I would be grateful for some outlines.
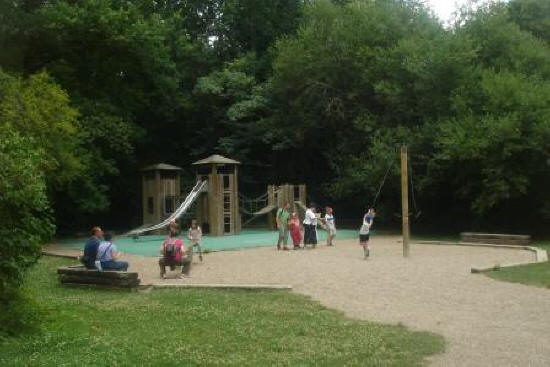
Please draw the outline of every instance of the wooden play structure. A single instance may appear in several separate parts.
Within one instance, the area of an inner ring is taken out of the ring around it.
[[[143,224],[158,223],[168,217],[175,212],[180,196],[181,191],[180,186],[180,174],[182,169],[176,166],[162,163],[142,168],[142,202]]]
[[[282,207],[285,202],[289,203],[291,205],[290,212],[297,212],[303,219],[303,214],[305,213],[306,199],[306,184],[298,184],[296,185],[287,183],[278,186],[274,185],[268,185],[267,195],[268,207],[272,207],[274,209]],[[268,224],[270,229],[276,229],[276,219],[275,221],[276,212],[272,209],[268,214]]]
[[[196,213],[196,217],[204,232],[214,236],[238,234],[241,230],[241,219],[239,209],[238,182],[238,166],[240,162],[218,155],[213,155],[209,157],[193,163],[196,168],[196,172],[197,182],[201,181],[207,182],[206,189],[201,192],[197,198]]]
[[[299,213],[302,218],[305,211],[306,199],[306,186],[302,184],[269,185],[266,194],[256,199],[249,199],[239,194],[238,185],[238,166],[242,163],[219,155],[213,155],[193,163],[196,174],[196,184],[186,197],[181,196],[180,176],[182,168],[163,163],[156,164],[142,169],[143,174],[142,185],[143,225],[125,234],[136,237],[144,233],[164,234],[168,225],[172,222],[177,220],[195,204],[195,216],[204,233],[214,236],[239,234],[242,226],[241,219],[241,211],[250,217],[246,223],[262,215],[268,215],[268,224],[270,229],[275,229],[275,210],[287,202],[291,205],[291,211]],[[250,204],[255,207],[252,211]]]

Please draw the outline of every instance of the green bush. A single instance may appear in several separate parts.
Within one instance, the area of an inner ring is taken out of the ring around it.
[[[2,123],[0,130],[0,194],[0,306],[2,311],[0,318],[0,335],[12,334],[33,324],[29,317],[29,305],[19,292],[25,270],[35,263],[40,255],[40,243],[53,233],[54,227],[52,223],[48,201],[46,195],[46,188],[45,179],[41,169],[42,153],[32,139],[23,137],[7,125]]]

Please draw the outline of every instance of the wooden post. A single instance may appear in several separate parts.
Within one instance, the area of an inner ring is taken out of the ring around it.
[[[409,257],[410,250],[409,245],[409,219],[408,196],[408,172],[407,170],[408,166],[407,162],[408,158],[407,150],[407,146],[401,146],[401,185],[402,207],[402,221],[403,243],[403,257]]]
[[[272,205],[277,206],[277,204],[275,200],[275,186],[273,185],[268,185],[268,205]],[[268,227],[270,230],[274,230],[277,228],[276,225],[275,214],[274,216],[273,211],[271,211],[268,215]]]
[[[235,165],[233,177],[233,214],[234,230],[234,234],[239,234],[241,230],[241,220],[238,190],[238,167],[239,166]]]
[[[154,206],[153,223],[159,223],[161,220],[162,214],[161,216],[162,208],[162,202],[161,193],[162,189],[161,176],[161,171],[156,169],[155,174],[155,185],[154,202]],[[157,231],[160,232],[160,230]]]

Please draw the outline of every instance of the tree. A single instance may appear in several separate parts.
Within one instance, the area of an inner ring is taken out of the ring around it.
[[[522,30],[529,32],[535,36],[547,42],[550,42],[550,2],[543,0],[511,0],[508,5],[507,8],[511,18],[515,23],[519,25]]]
[[[456,196],[456,202],[466,199],[479,222],[489,223],[488,218],[509,228],[525,226],[535,227],[533,223],[541,223],[541,218],[548,218],[549,201],[547,185],[550,180],[548,169],[550,122],[550,48],[531,34],[522,30],[509,19],[506,9],[501,7],[494,7],[473,13],[458,31],[459,36],[471,39],[478,55],[472,62],[478,67],[472,69],[472,78],[455,91],[452,104],[453,118],[443,119],[438,126],[434,126],[436,144],[434,154],[429,161],[430,170],[426,180],[445,180],[453,173],[454,179],[449,188]],[[508,214],[512,211],[520,211],[524,214],[522,220],[514,219]],[[432,187],[432,193],[442,192],[441,186]]]
[[[71,181],[83,173],[84,164],[78,155],[79,143],[77,132],[78,111],[69,105],[69,96],[52,79],[48,74],[42,72],[24,79],[0,73],[0,89],[2,93],[0,103],[0,123],[3,128],[12,129],[22,135],[30,138],[44,153],[41,167],[44,171],[48,186],[52,191],[56,188],[63,188]]]
[[[0,304],[3,311],[0,316],[0,337],[4,334],[13,334],[23,329],[32,327],[32,318],[19,290],[25,270],[35,263],[40,255],[41,243],[53,234],[54,228],[46,192],[46,180],[42,168],[42,161],[44,157],[44,150],[40,149],[32,138],[22,136],[9,125],[3,125],[0,131],[0,191],[0,235],[2,239],[0,243]]]
[[[328,192],[353,201],[356,195],[360,195],[362,206],[370,201],[386,168],[388,156],[396,146],[388,146],[383,156],[374,156],[371,147],[379,141],[397,142],[423,123],[424,119],[435,119],[440,111],[448,111],[450,93],[464,75],[462,68],[470,52],[467,48],[454,44],[438,23],[418,3],[394,1],[375,2],[359,1],[340,6],[327,1],[318,1],[305,9],[305,21],[295,37],[286,38],[277,43],[274,63],[273,92],[278,111],[272,131],[277,134],[280,166],[276,168],[290,175],[305,177],[313,187],[326,187],[327,178],[331,178]],[[282,158],[290,152],[295,152],[291,170]]]

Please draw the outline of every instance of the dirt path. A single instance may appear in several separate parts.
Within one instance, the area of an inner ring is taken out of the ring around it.
[[[412,247],[410,259],[402,259],[399,237],[375,237],[373,241],[373,257],[367,261],[362,260],[362,252],[355,241],[340,241],[332,248],[321,245],[315,250],[279,252],[272,248],[263,248],[206,254],[204,263],[193,264],[192,278],[181,280],[172,279],[160,280],[154,258],[127,255],[132,268],[139,271],[143,284],[160,282],[165,283],[229,283],[292,284],[295,292],[309,295],[329,307],[341,310],[352,317],[387,323],[401,323],[414,329],[432,331],[443,335],[447,342],[446,352],[431,359],[432,366],[550,366],[550,290],[497,281],[482,275],[470,274],[471,265],[485,266],[500,263],[533,261],[534,254],[526,251],[477,247],[418,245]]]

